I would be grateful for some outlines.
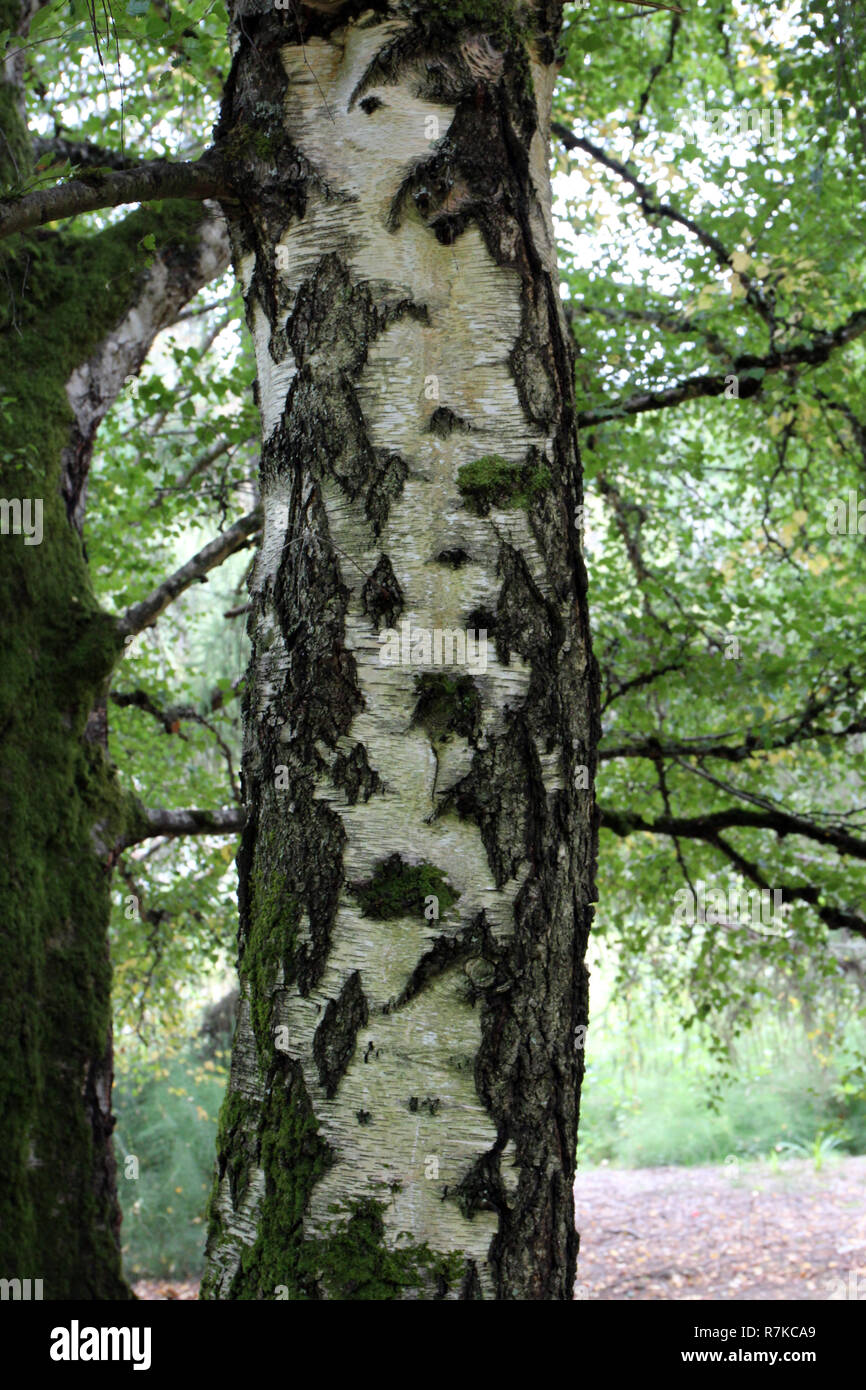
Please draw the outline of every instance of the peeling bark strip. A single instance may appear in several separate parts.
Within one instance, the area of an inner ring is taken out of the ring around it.
[[[587,1017],[585,950],[594,899],[595,826],[592,793],[577,787],[576,767],[595,767],[599,719],[574,508],[581,502],[570,361],[558,292],[547,161],[557,4],[461,3],[300,6],[266,13],[249,0],[235,8],[235,60],[217,137],[234,156],[234,250],[256,346],[261,413],[263,542],[253,581],[244,776],[249,813],[239,857],[241,1001],[211,1204],[206,1298],[570,1299],[577,1252],[572,1195],[582,1058],[572,1039]],[[464,630],[483,618],[497,648],[484,671],[382,663],[382,630],[401,620],[423,630]]]

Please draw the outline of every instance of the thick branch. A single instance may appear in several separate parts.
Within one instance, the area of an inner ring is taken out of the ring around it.
[[[118,621],[118,629],[122,636],[131,636],[151,625],[180,594],[235,553],[249,545],[252,537],[261,527],[261,512],[256,510],[249,513],[211,541],[190,560],[161,583],[142,601],[131,606]]]
[[[828,928],[834,930],[847,929],[866,937],[866,918],[824,902],[822,889],[813,884],[789,885],[770,884],[758,866],[744,856],[721,835],[720,830],[727,826],[747,826],[773,829],[779,834],[795,833],[830,844],[840,852],[866,859],[866,843],[840,830],[826,829],[784,814],[763,814],[736,809],[712,814],[705,817],[682,818],[665,815],[649,823],[639,816],[600,809],[600,826],[623,837],[636,830],[668,835],[675,839],[680,837],[701,839],[721,853],[743,876],[763,889],[774,887],[780,888],[783,903],[798,900],[809,905]]]
[[[166,733],[171,734],[177,732],[177,725],[184,720],[201,718],[199,711],[189,704],[177,704],[161,708],[145,690],[138,688],[132,691],[124,692],[111,690],[110,695],[113,702],[121,707],[134,707],[139,708],[152,715],[163,727]],[[207,701],[206,710],[208,714],[213,713],[224,707],[227,697],[230,701],[237,696],[240,686],[240,681],[228,697],[222,688],[216,687],[211,693]]]
[[[175,241],[149,209],[132,215],[145,231],[158,226],[161,245],[148,268],[135,276],[135,296],[126,303],[122,315],[87,360],[77,366],[66,387],[74,418],[69,440],[63,452],[61,486],[70,519],[79,531],[83,532],[88,475],[97,429],[124,386],[125,378],[139,371],[158,332],[175,321],[180,310],[206,284],[225,270],[231,257],[225,218],[215,204],[202,204],[197,238]],[[121,234],[129,219],[99,236],[99,244]]]
[[[100,175],[83,176],[47,189],[37,190],[16,198],[0,200],[0,238],[74,215],[128,204],[163,199],[203,199],[219,197],[226,192],[215,157],[210,152],[196,162],[180,163],[158,160],[140,164],[133,168]]]
[[[818,739],[840,739],[866,732],[866,718],[854,720],[844,728],[836,730],[811,726],[799,727],[769,740],[750,731],[744,733],[742,742],[734,744],[716,741],[710,736],[702,736],[691,739],[678,739],[661,740],[652,735],[600,748],[599,757],[602,761],[625,758],[644,758],[654,762],[660,758],[711,758],[734,763],[746,761],[765,752],[788,748],[797,743]]]
[[[134,827],[119,838],[115,844],[115,853],[153,837],[166,837],[175,838],[185,836],[235,834],[243,828],[246,813],[242,807],[225,807],[212,810],[192,808],[177,810],[168,810],[161,808],[141,808]]]
[[[780,888],[782,903],[798,900],[807,903],[828,928],[835,930],[848,930],[866,936],[866,918],[822,902],[822,891],[814,884],[791,885],[783,886],[770,884],[757,865],[743,856],[719,834],[711,842],[743,876],[763,889],[774,887]]]
[[[601,827],[623,837],[638,831],[682,838],[693,838],[715,843],[720,831],[734,827],[769,830],[781,837],[789,834],[798,835],[831,847],[841,854],[866,861],[866,840],[852,834],[845,827],[821,826],[807,819],[776,810],[755,810],[743,807],[733,807],[701,816],[687,817],[664,815],[648,820],[640,814],[600,808]]]

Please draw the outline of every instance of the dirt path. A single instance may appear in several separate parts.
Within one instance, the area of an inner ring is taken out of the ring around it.
[[[625,1170],[603,1167],[580,1172],[575,1186],[577,1223],[581,1236],[577,1297],[608,1300],[818,1300],[853,1298],[866,1302],[866,1157],[830,1159],[818,1174],[809,1160],[785,1160],[776,1172],[763,1162],[727,1166]]]
[[[579,1172],[575,1188],[578,1227],[582,1236],[576,1295],[582,1299],[621,1300],[819,1300],[855,1298],[866,1302],[866,1157],[830,1159],[818,1174],[809,1160],[787,1160],[775,1171],[763,1163],[691,1168],[673,1167],[633,1170],[600,1167]],[[134,1286],[139,1297],[148,1300],[196,1300],[198,1281],[141,1281]]]

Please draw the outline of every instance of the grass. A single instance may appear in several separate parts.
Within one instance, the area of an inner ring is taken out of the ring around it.
[[[866,1029],[854,1020],[848,1026],[844,1046],[829,1051],[826,1032],[819,1026],[807,1027],[795,1002],[775,1014],[765,1010],[753,1030],[735,1043],[732,1077],[720,1083],[712,1050],[702,1038],[678,1027],[674,1010],[664,1005],[650,1009],[646,997],[629,1000],[627,1009],[615,1000],[597,1011],[600,1016],[587,1035],[587,1068],[581,1108],[579,1159],[583,1166],[606,1162],[625,1167],[724,1163],[732,1155],[743,1158],[793,1154],[812,1157],[818,1168],[831,1152],[866,1153],[866,1094],[861,1086],[845,1086],[846,1068],[856,1046],[866,1048]]]
[[[205,1231],[204,1216],[213,1171],[217,1120],[226,1077],[220,1056],[202,1060],[188,1043],[174,1058],[159,1062],[142,1080],[123,1074],[115,1084],[114,1105],[118,1120],[115,1136],[119,1192],[123,1214],[121,1237],[126,1277],[132,1282],[143,1278],[176,1279],[201,1277]]]

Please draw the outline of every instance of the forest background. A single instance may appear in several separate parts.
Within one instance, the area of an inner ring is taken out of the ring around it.
[[[866,1150],[864,675],[863,611],[866,510],[864,179],[866,172],[866,16],[852,0],[693,0],[676,13],[598,1],[567,6],[552,153],[564,302],[578,349],[577,388],[586,488],[585,543],[595,647],[602,674],[601,853],[579,1162],[646,1165]],[[114,973],[117,1147],[128,1275],[197,1276],[230,1034],[236,907],[233,835],[166,835],[126,849],[116,867],[111,947]],[[238,293],[227,273],[206,285],[159,337],[100,428],[91,471],[84,538],[99,603],[123,614],[257,505],[258,421],[249,386],[255,374]],[[82,0],[37,10],[26,47],[28,122],[41,134],[41,164],[16,192],[139,157],[193,160],[209,143],[228,62],[221,5],[197,0],[183,8],[142,0],[94,16]],[[207,569],[129,643],[109,696],[109,751],[123,782],[148,808],[239,807],[240,700],[247,654],[243,612],[257,531],[252,525],[220,566]],[[785,905],[770,923],[728,907],[753,889],[781,890]],[[708,902],[710,920],[683,920],[684,888]],[[80,216],[82,232],[121,221],[120,209]],[[156,242],[145,234],[133,251],[146,264]],[[0,412],[8,409],[16,383],[2,382]],[[27,316],[27,304],[13,295],[9,313]],[[27,455],[3,463],[27,472]]]

